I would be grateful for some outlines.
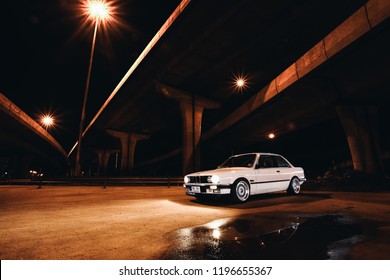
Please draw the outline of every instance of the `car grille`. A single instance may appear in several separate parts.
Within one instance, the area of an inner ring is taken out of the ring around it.
[[[211,183],[207,180],[209,179],[207,178],[211,176],[189,176],[189,183]]]

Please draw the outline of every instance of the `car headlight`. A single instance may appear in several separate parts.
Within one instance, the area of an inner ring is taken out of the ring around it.
[[[184,183],[186,184],[190,182],[190,180],[188,176],[185,176],[184,179]]]
[[[211,183],[216,184],[217,184],[221,181],[220,180],[219,176],[216,175],[212,175],[210,179]]]

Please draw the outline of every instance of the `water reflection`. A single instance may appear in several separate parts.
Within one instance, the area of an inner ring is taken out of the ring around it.
[[[261,247],[270,247],[281,243],[288,240],[295,232],[299,225],[299,218],[285,218],[276,222],[275,219],[255,216],[249,218],[229,219],[223,219],[214,221],[205,225],[205,231],[209,230],[211,237],[220,241],[235,241],[241,246],[252,246],[254,244]]]
[[[362,239],[358,235],[361,231],[359,227],[349,220],[342,219],[341,215],[331,215],[312,217],[282,216],[265,216],[260,214],[233,218],[221,219],[196,227],[180,229],[172,233],[169,237],[173,244],[163,257],[163,259],[317,259],[344,258],[349,251],[348,246],[352,244],[344,241],[352,239],[355,243]]]

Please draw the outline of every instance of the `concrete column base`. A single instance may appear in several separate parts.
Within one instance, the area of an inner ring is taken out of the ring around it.
[[[116,150],[97,150],[96,152],[98,156],[98,172],[99,176],[107,175],[107,171],[108,163],[110,156],[115,153],[120,152]]]
[[[345,132],[351,153],[354,170],[372,175],[383,176],[383,168],[380,156],[380,149],[377,132],[378,116],[377,108],[366,106],[349,106],[339,105],[337,108],[337,113]]]

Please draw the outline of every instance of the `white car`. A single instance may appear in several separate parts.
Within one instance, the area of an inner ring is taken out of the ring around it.
[[[184,185],[187,195],[195,196],[199,198],[208,195],[229,195],[239,202],[245,202],[252,195],[274,192],[285,191],[292,195],[296,195],[300,193],[300,186],[305,180],[304,170],[300,167],[295,167],[281,155],[269,153],[249,153],[232,156],[228,159],[220,166],[216,170],[203,171],[189,174],[184,177]]]

